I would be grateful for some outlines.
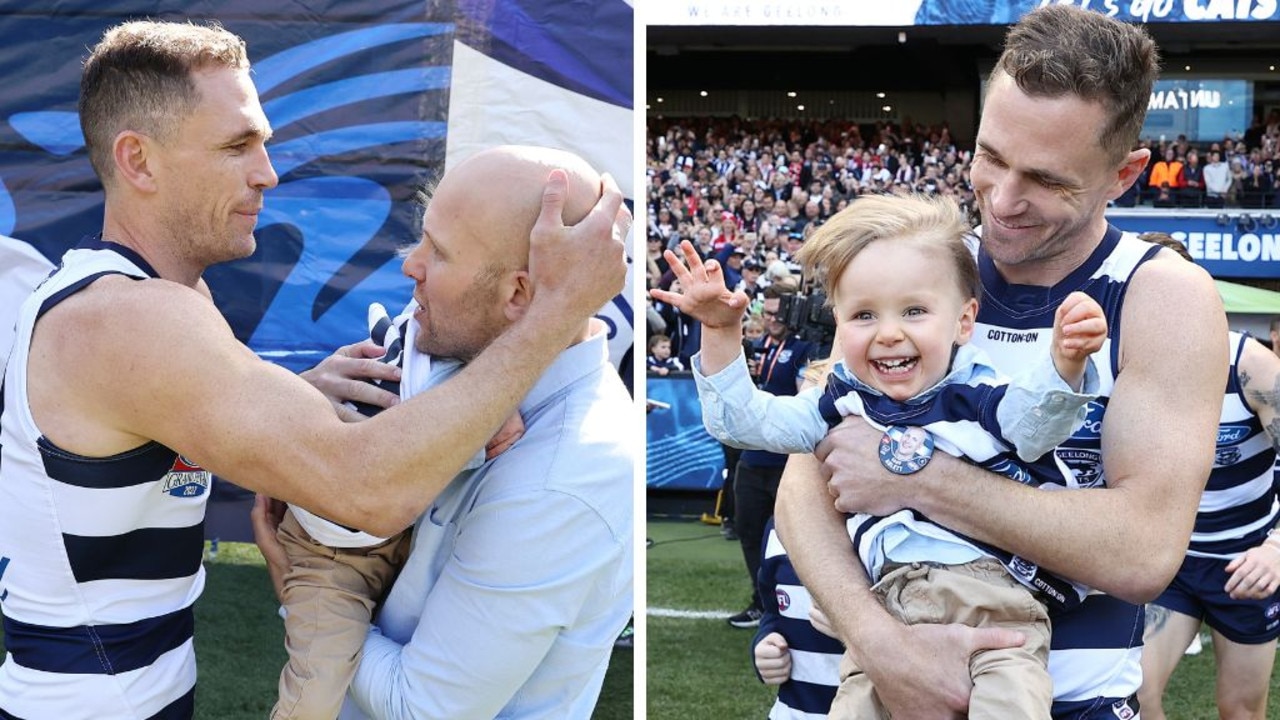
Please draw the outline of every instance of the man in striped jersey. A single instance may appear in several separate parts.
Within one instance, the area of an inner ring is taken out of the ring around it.
[[[211,472],[370,534],[390,535],[411,524],[506,418],[591,315],[622,288],[626,270],[622,240],[630,223],[615,183],[602,182],[603,197],[579,225],[566,229],[561,219],[567,189],[564,172],[551,172],[530,244],[529,272],[538,292],[526,312],[453,379],[363,423],[344,424],[324,396],[292,373],[262,361],[236,339],[213,303],[201,273],[212,264],[251,255],[264,193],[278,183],[264,144],[272,133],[252,82],[243,40],[217,26],[132,21],[108,30],[84,66],[79,111],[91,162],[105,189],[103,232],[67,253],[59,269],[23,303],[0,394],[0,598],[7,656],[0,668],[0,718],[113,720],[191,718],[196,678],[192,605],[203,589],[203,520]]]
[[[1015,632],[944,625],[903,625],[884,614],[858,573],[841,524],[843,510],[886,514],[910,507],[946,527],[1018,554],[1051,571],[1097,589],[1075,609],[1054,614],[1049,666],[1054,686],[1053,717],[1080,720],[1137,716],[1144,604],[1166,588],[1182,560],[1214,453],[1213,443],[1226,375],[1226,322],[1220,299],[1207,273],[1106,223],[1105,207],[1133,184],[1149,159],[1149,150],[1134,149],[1158,66],[1156,47],[1142,29],[1073,6],[1050,4],[1030,12],[1012,28],[988,84],[971,178],[983,222],[978,260],[983,292],[973,340],[1005,373],[1016,373],[1051,341],[1052,310],[1070,292],[1086,292],[1105,309],[1110,337],[1096,355],[1102,388],[1082,429],[1054,452],[1074,472],[1080,491],[1039,492],[941,456],[913,475],[891,476],[876,456],[879,434],[861,422],[846,422],[831,432],[815,458],[793,455],[779,495],[776,523],[798,571],[895,717],[950,718],[964,715],[970,703],[969,657],[978,648],[1015,646],[1025,639]],[[1169,307],[1178,307],[1179,333],[1168,332]]]
[[[1221,718],[1264,720],[1280,625],[1280,539],[1272,535],[1280,510],[1273,484],[1273,465],[1276,459],[1277,407],[1280,401],[1280,359],[1256,340],[1236,332],[1230,332],[1230,370],[1218,430],[1214,464],[1200,504],[1186,557],[1171,585],[1147,607],[1142,665],[1143,683],[1140,695],[1144,718],[1164,720],[1163,693],[1186,648],[1198,635],[1202,621],[1210,626],[1217,669],[1217,703]],[[1183,244],[1165,233],[1146,233],[1142,238],[1172,249],[1188,261],[1195,262]]]

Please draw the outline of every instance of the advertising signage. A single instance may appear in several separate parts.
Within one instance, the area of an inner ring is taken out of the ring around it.
[[[1239,137],[1249,125],[1252,105],[1252,82],[1244,80],[1162,79],[1157,81],[1149,100],[1147,116],[1141,134],[1144,138],[1172,140],[1183,134],[1192,142],[1207,142],[1220,141],[1227,137]]]
[[[1063,0],[1005,0],[998,2],[981,3],[970,0],[903,0],[892,2],[881,0],[651,0],[638,6],[648,25],[805,26],[891,26],[895,27],[937,25],[1003,25],[1015,22],[1025,13],[1039,6]],[[1067,0],[1073,4],[1130,22],[1151,23],[1240,21],[1254,22],[1278,20],[1277,0]]]

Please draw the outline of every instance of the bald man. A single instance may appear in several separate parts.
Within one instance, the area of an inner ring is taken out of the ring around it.
[[[634,408],[608,358],[604,324],[586,321],[518,407],[526,429],[514,446],[474,471],[461,472],[437,498],[415,528],[409,558],[367,638],[343,718],[589,718],[597,700],[613,644],[632,612],[632,470],[636,447],[627,418]],[[416,282],[400,397],[410,399],[426,380],[418,366],[445,358],[469,361],[526,314],[534,295],[530,279],[528,236],[540,212],[543,180],[553,168],[565,169],[569,182],[562,221],[571,223],[586,215],[599,196],[600,178],[583,160],[562,151],[508,146],[481,151],[447,172],[427,204],[421,242],[405,257],[404,272]],[[257,511],[258,537],[275,578],[283,576],[285,558],[274,545],[267,517]],[[311,380],[342,400],[339,378],[312,376]],[[477,396],[493,390],[480,385]]]

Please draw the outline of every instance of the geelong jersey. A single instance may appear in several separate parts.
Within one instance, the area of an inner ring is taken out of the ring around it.
[[[789,679],[779,686],[777,699],[768,715],[769,720],[800,720],[826,717],[839,685],[839,666],[844,650],[842,643],[816,630],[809,620],[809,613],[814,601],[801,583],[774,529],[771,518],[766,526],[763,556],[758,579],[758,588],[764,610],[752,647],[771,632],[778,632],[786,639],[791,658],[791,674]]]
[[[1238,365],[1247,337],[1233,331],[1229,335],[1231,348],[1229,375],[1219,426],[1214,464],[1199,506],[1187,555],[1199,557],[1230,559],[1263,542],[1269,529],[1275,526],[1279,508],[1273,483],[1273,466],[1276,456],[1271,437],[1264,431],[1259,419],[1246,402],[1238,373]]]
[[[1096,487],[1106,484],[1101,459],[1101,428],[1116,374],[1120,318],[1127,287],[1135,270],[1158,252],[1160,248],[1109,226],[1101,244],[1081,266],[1054,287],[1022,286],[1005,282],[986,253],[977,253],[983,291],[972,342],[985,350],[1000,371],[1012,375],[1050,352],[1054,312],[1071,291],[1084,291],[1100,304],[1108,321],[1109,337],[1093,356],[1099,375],[1098,399],[1090,403],[1085,424],[1055,451],[1074,474],[1079,487]],[[1053,627],[1049,665],[1055,696],[1053,714],[1060,717],[1078,708],[1087,708],[1098,698],[1124,698],[1136,692],[1141,682],[1140,658],[1143,630],[1143,608],[1096,592],[1073,610],[1052,614]]]
[[[859,415],[879,430],[895,424],[924,427],[941,450],[1017,482],[1032,485],[1075,486],[1073,475],[1050,452],[1055,444],[1070,436],[1082,417],[1091,395],[1069,392],[1046,354],[1014,383],[996,373],[984,352],[967,344],[956,349],[950,373],[934,387],[906,401],[897,401],[868,387],[837,362],[818,405],[828,427],[836,427],[846,415]],[[848,519],[848,530],[873,583],[880,580],[884,562],[940,562],[950,565],[972,562],[983,555],[999,559],[1013,577],[1052,607],[1073,607],[1088,593],[1088,588],[1053,575],[1023,558],[936,525],[916,511],[905,509],[883,518],[859,512]],[[1090,373],[1089,386],[1097,384],[1096,373]]]
[[[119,274],[142,280],[157,275],[136,252],[92,238],[66,254],[59,268],[20,307],[14,346],[3,377],[4,404],[0,424],[0,598],[7,656],[0,668],[0,718],[76,720],[117,720],[191,718],[196,676],[192,605],[203,589],[203,523],[211,474],[155,442],[109,457],[92,459],[63,450],[42,435],[31,414],[27,391],[27,365],[33,328],[43,313],[103,275]]]

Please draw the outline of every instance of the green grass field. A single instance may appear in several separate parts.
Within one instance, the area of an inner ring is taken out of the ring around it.
[[[647,535],[654,542],[647,552],[648,615],[647,620],[647,717],[651,720],[682,720],[686,718],[727,718],[738,720],[765,718],[775,693],[756,679],[751,665],[750,646],[754,631],[731,628],[722,618],[743,609],[748,598],[749,587],[739,545],[723,539],[717,528],[696,521],[650,520]],[[1210,644],[1200,655],[1184,657],[1172,679],[1165,701],[1166,713],[1171,720],[1210,720],[1218,717],[1213,697],[1215,667]],[[1280,690],[1273,675],[1267,718],[1280,718]],[[711,617],[664,617],[666,610],[706,613]]]
[[[285,660],[282,623],[261,556],[254,545],[224,542],[216,559],[207,562],[208,577],[204,593],[196,605],[196,644],[200,678],[197,692],[195,717],[201,720],[261,720],[268,716],[276,696],[276,682]],[[632,649],[616,649],[613,654],[603,690],[593,720],[630,720],[634,714]],[[3,639],[0,635],[0,651],[3,651]]]

